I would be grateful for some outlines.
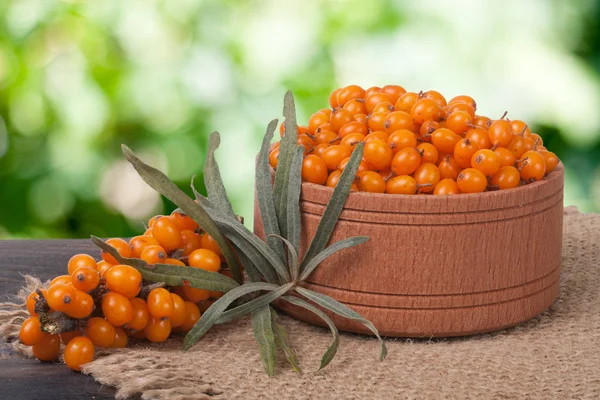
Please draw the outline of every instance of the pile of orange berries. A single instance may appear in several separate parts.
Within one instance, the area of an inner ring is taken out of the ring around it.
[[[45,289],[36,290],[28,296],[26,304],[30,317],[23,322],[19,335],[23,344],[32,346],[34,356],[43,361],[54,361],[60,356],[61,344],[65,345],[63,355],[65,364],[78,372],[83,365],[93,360],[95,347],[120,348],[127,346],[129,337],[156,342],[163,342],[174,332],[188,332],[196,323],[205,309],[223,293],[199,289],[188,286],[166,287],[162,284],[145,282],[137,269],[127,265],[120,265],[112,255],[102,251],[100,262],[86,254],[77,254],[70,259],[67,266],[67,274],[54,278]],[[109,239],[105,242],[114,247],[121,256],[139,258],[150,264],[159,263],[194,267],[230,276],[228,269],[221,269],[223,256],[215,240],[206,233],[189,217],[179,212],[175,212],[169,216],[156,216],[149,220],[147,232],[128,241],[117,238]]]
[[[352,190],[379,193],[448,195],[510,189],[542,179],[557,167],[559,159],[544,147],[541,137],[531,132],[525,121],[505,119],[506,113],[497,121],[478,114],[475,99],[465,95],[457,96],[448,101],[438,91],[408,92],[398,85],[375,86],[365,90],[355,84],[332,91],[329,100],[330,108],[321,109],[311,116],[307,126],[298,126],[298,144],[304,146],[305,152],[302,168],[302,178],[306,182],[335,187],[355,146],[364,141],[364,152]],[[270,152],[269,160],[272,167],[277,168],[279,145],[277,141]],[[286,132],[281,124],[281,137]]]

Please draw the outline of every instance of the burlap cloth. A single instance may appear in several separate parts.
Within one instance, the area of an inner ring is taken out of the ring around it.
[[[520,326],[496,333],[466,338],[431,340],[388,339],[389,356],[384,362],[378,362],[378,343],[369,337],[343,333],[338,354],[329,367],[317,373],[320,358],[330,339],[328,330],[283,317],[304,370],[302,374],[294,373],[281,357],[278,362],[276,376],[270,379],[264,373],[248,319],[214,328],[188,352],[180,351],[181,337],[159,345],[140,343],[130,348],[99,354],[98,358],[84,368],[84,372],[93,375],[100,383],[116,387],[118,399],[141,393],[143,399],[379,399],[430,398],[459,399],[475,398],[480,399],[600,399],[600,230],[600,215],[582,214],[569,207],[565,212],[564,246],[560,296],[552,308],[538,317]],[[16,351],[22,351],[23,347],[11,341],[25,315],[22,307],[5,303],[0,305],[0,334]],[[28,279],[28,291],[37,281]],[[61,365],[48,368],[67,368]]]

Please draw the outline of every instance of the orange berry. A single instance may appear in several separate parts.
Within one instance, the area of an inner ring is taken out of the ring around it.
[[[147,300],[147,304],[148,310],[151,316],[157,318],[170,317],[173,313],[173,299],[170,292],[163,288],[156,288],[151,290],[148,296]]]
[[[32,350],[35,357],[41,361],[52,361],[58,358],[60,351],[60,339],[59,335],[55,335],[45,334],[43,338],[39,341],[33,345]]]
[[[207,300],[210,296],[210,291],[203,289],[194,288],[185,284],[182,289],[185,299],[194,303],[197,303],[201,301]]]
[[[78,254],[71,257],[68,263],[68,274],[71,275],[77,268],[84,267],[88,267],[93,269],[97,269],[97,264],[93,257],[89,255],[85,254]]]
[[[169,252],[181,248],[182,244],[181,231],[173,218],[165,216],[157,219],[152,227],[152,235],[166,251]]]
[[[38,293],[36,291],[32,292],[31,292],[27,298],[26,303],[26,307],[30,315],[35,316],[37,316],[37,313],[35,311],[35,306],[37,302],[37,301],[40,297]],[[43,295],[46,296],[46,291],[45,289],[41,289]]]
[[[484,174],[480,171],[476,169],[472,168],[469,168],[462,170],[457,179],[457,183],[459,188],[462,193],[479,193],[484,192],[487,187],[487,180]]]
[[[157,343],[165,341],[169,336],[171,332],[171,322],[169,318],[159,318],[151,317],[150,320],[144,329],[144,333],[147,340],[151,342]]]
[[[463,111],[467,113],[471,116],[472,119],[475,119],[475,110],[470,105],[463,103],[453,103],[446,108],[446,111],[448,115],[453,113],[457,111]]]
[[[279,148],[275,148],[271,150],[269,154],[269,163],[271,167],[271,168],[276,169],[278,164],[278,160],[279,152],[280,152]]]
[[[385,132],[392,133],[399,130],[405,129],[411,131],[415,131],[415,125],[413,117],[409,113],[402,111],[395,111],[387,114],[384,124]]]
[[[357,121],[353,121],[346,124],[340,129],[338,133],[339,137],[343,139],[350,134],[357,133],[364,135],[368,134],[368,128],[366,124],[361,123]]]
[[[356,172],[356,176],[357,175],[363,172],[371,170],[371,168],[367,162],[363,159],[359,164],[359,166]],[[345,170],[346,166],[350,159],[350,157],[349,157],[341,161],[339,166],[339,170],[342,172]]]
[[[88,320],[85,328],[84,329],[85,336],[89,338],[94,345],[101,347],[109,347],[113,342],[115,338],[115,327],[103,318],[97,317],[93,317]]]
[[[372,86],[365,90],[365,93],[364,98],[368,97],[373,94],[376,93],[380,93],[382,92],[382,88],[378,86]]]
[[[546,173],[546,163],[544,157],[539,153],[535,151],[528,151],[523,154],[523,158],[518,164],[518,169],[520,173],[522,180],[526,182],[530,182],[542,180]]]
[[[510,124],[513,134],[522,136],[523,137],[530,137],[531,135],[531,131],[525,122],[524,122],[520,120],[512,120],[511,119]]]
[[[68,332],[64,332],[59,334],[61,343],[65,345],[67,345],[73,338],[82,336],[82,333],[80,329],[76,329],[78,330]]]
[[[75,289],[68,285],[64,283],[59,282],[52,285],[48,288],[46,296],[46,300],[50,308],[56,311],[66,311],[70,304],[74,300],[75,294]]]
[[[465,138],[458,141],[455,146],[453,152],[454,158],[457,164],[462,168],[467,168],[471,167],[471,161],[472,157],[479,149],[470,139]]]
[[[440,172],[440,176],[442,180],[446,179],[450,179],[455,180],[462,169],[458,163],[453,155],[447,154],[442,159],[438,164],[438,168]]]
[[[326,149],[330,146],[326,144],[320,144],[315,147],[314,148],[312,152],[313,155],[317,155],[318,157],[322,157],[322,155],[325,149]]]
[[[166,250],[162,247],[158,245],[148,245],[142,252],[140,258],[146,262],[146,263],[151,264],[162,263],[167,258],[167,254]]]
[[[162,263],[165,264],[180,266],[186,266],[186,264],[180,260],[172,258],[168,258]]]
[[[19,333],[19,337],[22,343],[26,345],[31,346],[37,343],[46,335],[41,329],[41,324],[37,316],[31,316],[25,320],[21,326]]]
[[[392,103],[395,103],[401,95],[402,95],[407,92],[404,88],[398,85],[386,85],[381,88],[381,93],[383,93],[389,96],[392,101]]]
[[[473,119],[473,124],[477,127],[483,128],[487,131],[491,125],[492,121],[490,118],[483,116],[476,115],[474,121]]]
[[[334,109],[340,106],[337,97],[338,93],[340,92],[342,88],[338,88],[331,92],[331,93],[329,97],[329,103],[332,109]]]
[[[179,229],[181,231],[188,230],[195,231],[199,226],[191,217],[180,211],[172,211],[171,217]]]
[[[354,115],[348,111],[342,108],[340,108],[333,111],[330,118],[330,123],[333,130],[337,132],[346,124],[354,121]]]
[[[413,105],[410,113],[414,120],[415,124],[420,125],[426,121],[431,120],[437,121],[441,119],[442,115],[442,111],[439,105],[434,100],[427,98],[422,98]]]
[[[372,114],[373,110],[377,104],[385,102],[389,103],[393,103],[391,97],[386,94],[380,92],[378,93],[374,93],[369,95],[365,97],[365,105],[368,112]]]
[[[507,148],[509,150],[513,153],[516,159],[520,159],[525,152],[533,149],[533,142],[530,138],[526,138],[519,135],[513,135],[511,140]]]
[[[72,279],[70,275],[59,275],[50,281],[49,286],[52,286],[57,283],[63,283],[68,285],[72,283]]]
[[[201,243],[201,248],[215,252],[223,261],[224,257],[219,246],[215,239],[207,233],[202,234]]]
[[[393,155],[392,151],[386,142],[378,139],[365,142],[363,157],[367,163],[369,163],[375,169],[379,170],[384,169],[389,167],[392,159]]]
[[[422,161],[421,155],[416,149],[412,148],[404,148],[397,152],[393,157],[391,164],[391,170],[397,175],[407,175],[411,174],[418,168]]]
[[[364,98],[365,90],[361,87],[357,85],[349,85],[339,90],[337,94],[337,101],[339,105],[343,107],[348,101],[356,99],[360,99]]]
[[[64,352],[64,360],[66,365],[74,371],[81,371],[82,366],[92,361],[94,357],[94,344],[89,338],[81,336],[72,339],[66,346]]]
[[[319,157],[311,154],[305,157],[303,161],[302,168],[302,177],[304,181],[321,185],[325,184],[328,176],[328,171],[327,166],[323,160]]]
[[[174,293],[170,293],[173,303],[173,311],[170,317],[171,325],[173,328],[181,326],[185,322],[186,312],[185,301],[178,295]]]
[[[65,313],[72,318],[79,319],[85,318],[89,316],[93,311],[95,306],[93,297],[87,293],[78,289],[75,293],[75,297],[66,310]]]
[[[189,301],[185,301],[185,311],[186,309],[185,319],[183,323],[180,327],[183,331],[190,331],[200,318],[201,314],[200,310],[197,305]]]
[[[408,175],[399,175],[401,176],[396,176],[388,180],[386,184],[386,193],[391,194],[415,194],[417,190],[417,184],[414,178]]]
[[[510,123],[505,120],[501,119],[493,122],[490,126],[488,133],[490,140],[493,146],[500,147],[507,147],[510,143],[512,141],[513,135],[512,129]]]
[[[381,102],[376,105],[373,109],[371,113],[371,115],[378,113],[381,113],[386,115],[395,110],[392,103],[385,102]]]
[[[543,157],[545,161],[546,165],[546,174],[548,174],[553,171],[555,170],[559,163],[560,162],[557,156],[552,152],[545,150],[538,151]]]
[[[364,100],[362,99],[354,99],[347,102],[346,103],[343,107],[348,112],[355,117],[360,114],[366,114],[367,112]]]
[[[377,112],[369,115],[367,122],[368,127],[371,132],[376,131],[381,131],[385,130],[385,124],[388,113],[381,112]]]
[[[318,127],[324,124],[329,123],[330,117],[331,116],[323,112],[319,111],[319,112],[315,113],[309,118],[308,125],[309,132],[313,134],[315,133]]]
[[[435,187],[440,180],[440,173],[438,168],[435,164],[431,163],[423,163],[417,169],[414,174],[414,178],[417,183],[417,187],[420,193],[429,193],[433,192]]]
[[[391,133],[388,139],[388,144],[392,150],[393,154],[405,148],[415,148],[417,145],[417,136],[411,131],[404,129]]]
[[[126,331],[121,327],[116,327],[115,330],[115,337],[112,344],[108,347],[113,348],[125,348],[127,345],[128,341],[128,337]]]
[[[346,136],[341,140],[340,144],[351,148],[352,150],[359,143],[363,141],[364,141],[365,137],[366,136],[360,133],[353,133]],[[323,152],[324,154],[324,149]]]
[[[109,289],[130,299],[136,297],[141,289],[142,277],[141,273],[136,269],[127,265],[116,265],[106,272],[105,277]]]
[[[513,166],[515,163],[516,159],[514,155],[511,151],[506,148],[502,147],[497,147],[497,148],[493,150],[496,154],[500,163],[501,166]]]
[[[420,99],[419,94],[412,92],[407,92],[402,94],[395,103],[394,107],[396,111],[402,111],[410,114],[412,108],[415,103]]]
[[[136,258],[140,258],[141,254],[145,248],[151,245],[159,245],[159,243],[154,237],[146,235],[141,235],[132,238],[129,242],[129,244],[132,250],[132,257]]]
[[[366,143],[372,140],[381,140],[385,142],[387,142],[387,141],[389,137],[388,133],[384,131],[373,131],[366,136],[363,141]]]
[[[431,139],[432,144],[441,152],[445,154],[449,154],[453,152],[457,143],[461,140],[461,137],[451,130],[446,128],[440,128],[433,132]]]
[[[421,138],[422,139],[426,141],[431,142],[431,136],[436,130],[440,128],[440,124],[436,121],[429,120],[431,121],[425,121],[421,126],[419,130],[419,134]]]
[[[475,100],[471,97],[466,95],[460,95],[452,98],[448,103],[449,104],[463,103],[468,105],[472,107],[475,111],[477,107]]]
[[[375,193],[385,193],[386,184],[384,180],[377,172],[371,171],[366,171],[358,175],[359,179],[357,185],[360,191]]]
[[[430,90],[423,93],[422,98],[430,99],[434,101],[440,107],[444,107],[448,104],[445,98],[442,94],[438,92],[433,90]]]
[[[513,166],[502,166],[492,177],[491,183],[499,189],[504,190],[519,187],[521,180],[519,171]]]
[[[188,262],[189,266],[198,268],[203,269],[207,271],[214,272],[218,272],[220,268],[221,264],[221,260],[219,256],[214,252],[210,250],[206,249],[197,249],[190,254],[188,258]]]
[[[98,286],[100,279],[99,272],[95,269],[90,267],[84,266],[85,267],[80,267],[73,271],[71,275],[71,282],[76,289],[84,292],[88,292],[94,289]]]
[[[132,308],[132,313],[133,317],[125,326],[129,329],[139,331],[145,327],[149,320],[150,316],[147,305],[146,301],[140,298],[136,298],[129,300]]]
[[[103,260],[99,262],[98,263],[98,272],[100,277],[103,278],[108,270],[112,267],[112,264],[110,264],[107,262]]]
[[[130,258],[132,254],[132,250],[128,243],[122,239],[118,238],[113,238],[106,240],[106,243],[116,249],[121,256],[126,258]],[[101,257],[107,262],[113,265],[120,264],[113,256],[106,252],[102,250],[101,253]]]
[[[324,150],[322,157],[321,157],[330,171],[337,169],[342,160],[351,156],[352,150],[350,147],[342,145],[333,145]]]
[[[341,140],[336,132],[335,132],[331,130],[318,130],[318,132],[316,136],[315,142],[317,145],[322,144],[330,145],[337,142],[339,140]]]
[[[480,149],[488,149],[492,146],[487,132],[485,129],[478,127],[469,129],[464,136],[473,143]]]
[[[114,326],[120,326],[129,323],[133,318],[133,308],[128,298],[116,292],[110,292],[105,294],[102,300],[102,310],[105,318]]]
[[[445,122],[447,128],[459,135],[465,133],[469,129],[472,124],[472,116],[467,112],[462,110],[458,110],[448,115]]]
[[[416,148],[421,154],[423,164],[424,163],[437,163],[439,158],[439,152],[436,146],[430,143],[420,143]]]
[[[181,233],[183,254],[186,256],[195,250],[202,247],[202,235],[198,234],[191,230],[183,230]]]
[[[156,215],[154,216],[148,220],[148,222],[147,227],[151,229],[156,220],[164,216],[162,215]]]
[[[328,177],[326,184],[326,186],[334,188],[335,187],[336,187],[340,177],[342,173],[342,171],[338,169],[331,172]]]
[[[453,195],[460,194],[459,188],[456,182],[452,179],[441,179],[435,187],[433,194],[436,195]]]
[[[480,171],[485,175],[490,177],[494,175],[499,169],[501,165],[497,155],[494,151],[487,149],[483,149],[474,153],[472,157],[471,162],[472,167]]]

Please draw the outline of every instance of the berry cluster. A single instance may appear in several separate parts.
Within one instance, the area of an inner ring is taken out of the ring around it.
[[[353,190],[378,193],[448,195],[510,189],[525,184],[541,180],[556,168],[559,162],[558,158],[544,147],[540,136],[532,132],[524,121],[506,119],[506,113],[497,121],[477,114],[475,99],[465,95],[457,96],[448,101],[438,92],[432,90],[425,92],[408,92],[400,86],[394,85],[364,89],[356,85],[350,85],[331,92],[329,99],[330,108],[321,109],[310,117],[307,126],[298,126],[298,144],[304,146],[305,152],[302,168],[302,178],[306,182],[335,187],[355,146],[360,142],[364,142],[363,160],[358,170]],[[269,159],[272,168],[277,168],[279,145],[278,141],[272,148]],[[286,132],[281,124],[281,137]]]
[[[188,286],[168,287],[160,283],[150,283],[143,281],[141,273],[134,267],[119,264],[113,256],[102,250],[100,262],[86,254],[77,254],[70,259],[67,266],[67,274],[54,278],[45,289],[36,290],[28,296],[26,304],[30,317],[23,322],[19,335],[23,344],[32,346],[34,356],[43,361],[52,361],[59,357],[62,342],[65,346],[63,356],[65,364],[78,372],[82,365],[92,361],[96,347],[121,348],[127,346],[129,336],[154,342],[164,342],[172,332],[188,332],[200,318],[202,310],[206,310],[212,301],[223,294]],[[214,239],[202,231],[190,217],[179,212],[175,212],[169,216],[157,216],[150,219],[147,230],[143,235],[134,237],[128,242],[118,238],[109,239],[105,242],[115,248],[121,256],[128,258],[141,258],[149,264],[167,264],[196,267],[212,272],[229,275],[227,269],[221,269],[223,255]]]

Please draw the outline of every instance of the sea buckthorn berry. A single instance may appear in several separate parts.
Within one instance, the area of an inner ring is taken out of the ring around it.
[[[383,93],[389,96],[391,100],[392,104],[394,104],[400,96],[407,92],[406,91],[403,87],[402,87],[398,85],[386,85],[381,88],[381,93]]]
[[[342,160],[346,158],[351,156],[352,152],[351,147],[343,145],[334,145],[324,150],[322,158],[326,165],[329,171],[337,169]]]
[[[389,167],[392,159],[393,154],[387,142],[380,140],[376,139],[365,143],[363,157],[373,168],[378,170],[383,169]]]
[[[486,116],[482,116],[476,115],[474,121],[473,119],[473,124],[477,127],[484,128],[482,129],[488,130],[492,122],[492,120]]]
[[[136,269],[127,265],[115,265],[105,275],[106,282],[110,290],[131,299],[137,296],[141,288],[142,277],[140,272]]]
[[[322,155],[325,149],[326,149],[330,146],[326,144],[318,144],[313,150],[311,154],[313,154],[319,157],[322,157]]]
[[[475,111],[477,107],[475,100],[471,97],[466,95],[460,95],[452,98],[448,103],[449,105],[458,103],[462,103],[467,104],[473,108]]]
[[[28,311],[30,315],[35,316],[37,316],[35,309],[36,304],[40,296],[36,291],[32,292],[31,292],[27,298],[26,302],[26,306]],[[41,288],[42,294],[45,298],[46,295],[46,290]]]
[[[355,114],[354,116],[354,120],[361,123],[366,125],[367,124],[368,116],[365,112],[365,114],[360,113],[362,114]]]
[[[342,107],[354,117],[359,114],[367,114],[367,110],[363,99],[354,99],[344,103],[346,104]]]
[[[504,147],[497,147],[497,148],[493,150],[496,154],[498,157],[501,166],[513,166],[515,163],[516,159],[514,155],[511,151]]]
[[[493,122],[488,130],[488,134],[491,142],[493,146],[498,147],[507,147],[510,143],[513,137],[512,129],[510,123],[505,120],[501,119]]]
[[[146,262],[146,263],[151,264],[162,263],[167,257],[167,253],[165,249],[161,246],[157,245],[150,245],[145,248],[142,252],[140,258]]]
[[[81,291],[88,292],[94,289],[98,286],[100,279],[99,273],[96,269],[89,267],[78,267],[72,274],[71,277],[71,282],[75,288]]]
[[[447,128],[460,135],[464,133],[471,127],[472,123],[472,116],[465,111],[460,110],[452,113],[447,116],[445,123]]]
[[[148,323],[144,329],[144,333],[147,340],[151,342],[157,343],[165,341],[169,336],[171,332],[171,322],[169,318],[159,318],[151,317]]]
[[[170,317],[173,313],[173,300],[170,292],[163,288],[156,288],[151,290],[148,296],[147,301],[147,305],[150,315],[156,318]]]
[[[132,257],[136,258],[140,258],[142,252],[147,246],[152,245],[159,245],[159,243],[154,237],[146,235],[139,235],[141,236],[136,236],[132,238],[129,242],[129,244],[132,250]]]
[[[190,331],[200,318],[201,314],[200,310],[197,305],[189,301],[185,301],[185,311],[186,309],[185,319],[183,323],[180,327],[183,331]]]
[[[543,157],[545,161],[546,165],[546,174],[548,174],[553,171],[555,170],[559,163],[559,160],[557,156],[552,152],[545,150],[538,151]]]
[[[373,109],[371,113],[372,114],[381,113],[386,115],[395,110],[392,103],[384,102],[381,103],[378,103]]]
[[[195,231],[199,225],[189,216],[179,211],[172,211],[171,217],[179,229],[180,231],[187,230]],[[299,127],[299,128],[307,129],[303,127]]]
[[[521,179],[519,171],[515,167],[511,166],[503,166],[493,175],[491,180],[491,184],[501,190],[511,189],[519,186]]]
[[[94,357],[94,344],[89,338],[81,336],[72,339],[66,346],[64,352],[64,360],[66,365],[74,371],[81,371],[82,366],[92,361]]]
[[[112,264],[109,263],[103,260],[99,262],[98,263],[98,272],[100,277],[102,278],[104,277],[106,272],[112,267]]]
[[[148,228],[152,228],[153,225],[156,220],[164,216],[162,215],[156,215],[154,216],[148,220],[148,225],[147,223]]]
[[[145,335],[143,330],[139,330],[141,331],[130,331],[128,332],[130,336],[140,340],[144,340],[145,339]]]
[[[368,97],[373,94],[376,93],[381,93],[382,89],[381,87],[377,86],[372,86],[365,90],[365,93],[364,98]]]
[[[457,182],[452,179],[448,179],[443,179],[439,181],[435,188],[433,192],[434,195],[454,195],[461,194]]]
[[[156,220],[152,228],[152,235],[167,252],[181,248],[182,242],[181,235],[181,231],[172,217],[162,217]]]
[[[105,318],[114,326],[121,326],[130,322],[133,318],[133,308],[128,298],[116,292],[110,292],[105,294],[102,300],[102,310]]]
[[[490,149],[492,145],[489,138],[488,134],[486,130],[480,127],[476,127],[468,130],[465,135],[465,139],[466,137],[480,149]]]
[[[323,144],[330,145],[337,142],[339,140],[341,140],[337,133],[330,130],[322,130],[322,131],[317,132],[315,141],[317,144]]]
[[[476,119],[475,111],[470,105],[463,103],[454,103],[446,107],[446,111],[447,115],[449,115],[457,111],[464,111],[468,113],[471,117],[472,119]]]
[[[315,113],[309,118],[308,125],[309,132],[313,134],[315,133],[318,127],[324,124],[329,123],[330,117],[331,116],[323,112],[319,111],[319,112]]]
[[[401,176],[396,176],[388,180],[386,184],[386,193],[391,194],[415,194],[417,190],[417,184],[414,178],[408,175],[399,175]]]
[[[380,92],[378,93],[371,94],[365,97],[365,105],[368,112],[368,113],[372,113],[374,108],[380,103],[393,103],[391,97],[386,94]]]
[[[198,268],[203,269],[210,272],[218,272],[221,266],[221,260],[219,256],[214,252],[210,250],[206,249],[197,249],[191,253],[188,257],[188,262],[189,266]]]
[[[434,100],[427,98],[422,98],[413,105],[410,113],[414,120],[415,124],[420,125],[426,121],[431,120],[438,121],[442,115],[440,106]]]
[[[68,263],[68,275],[72,275],[73,271],[80,267],[88,267],[93,269],[97,269],[97,263],[94,258],[89,255],[85,254],[78,254],[71,257]]]
[[[124,348],[127,346],[128,340],[128,336],[125,330],[121,327],[116,327],[115,330],[115,335],[114,339],[112,343],[109,347],[112,348]]]
[[[513,135],[512,139],[507,148],[509,150],[513,153],[516,159],[520,159],[525,152],[533,149],[533,142],[530,138],[526,138],[522,136],[518,135]]]
[[[513,134],[518,135],[525,137],[530,137],[531,135],[531,131],[525,122],[524,122],[520,120],[512,120],[511,119],[510,124]]]
[[[105,241],[105,243],[116,249],[116,250],[121,256],[126,258],[130,258],[132,254],[132,250],[128,243],[122,239],[118,238],[112,238]],[[101,253],[101,257],[107,262],[113,265],[120,264],[113,256],[106,252],[102,250]]]
[[[172,258],[168,258],[162,263],[166,264],[180,266],[186,266],[186,264],[182,261],[178,259]]]
[[[357,183],[359,190],[364,192],[379,193],[385,193],[386,184],[384,180],[377,172],[371,171],[366,171],[358,175],[359,179]]]
[[[369,115],[367,122],[368,126],[371,132],[376,131],[381,131],[385,130],[385,123],[388,113],[378,112]]]
[[[41,330],[41,325],[38,316],[31,316],[25,320],[21,326],[19,333],[19,337],[22,343],[26,345],[31,346],[39,342],[46,334]]]
[[[354,121],[354,116],[348,111],[342,108],[333,111],[330,118],[330,123],[334,131],[337,132],[341,129],[341,127],[350,122]]]
[[[388,114],[387,114],[384,125],[385,131],[389,133],[392,133],[398,130],[406,129],[407,130],[414,131],[415,127],[414,119],[409,113],[402,111],[394,111]]]
[[[331,92],[331,93],[329,97],[329,103],[332,109],[335,109],[340,106],[340,105],[337,98],[338,93],[340,92],[342,88],[338,88]]]
[[[439,152],[437,148],[433,144],[429,143],[421,143],[416,147],[417,151],[421,154],[422,163],[437,163],[439,156]]]
[[[326,184],[326,186],[333,188],[336,187],[339,180],[343,171],[342,171],[338,169],[333,171],[329,174]]]
[[[223,254],[219,246],[219,245],[215,239],[207,233],[202,234],[201,243],[201,248],[208,250],[209,250],[215,253],[223,260],[224,258]]]
[[[133,317],[125,326],[129,329],[138,331],[143,329],[149,321],[150,316],[147,305],[146,301],[140,298],[136,298],[129,300],[132,308],[132,313]]]
[[[395,103],[394,107],[396,111],[402,111],[410,114],[412,108],[415,103],[420,99],[419,94],[412,92],[407,92],[402,94]]]
[[[305,147],[304,148],[304,155],[306,155],[311,152],[314,148],[316,144],[315,140],[305,135],[297,137],[297,145]]]
[[[415,134],[411,131],[404,129],[393,132],[388,138],[388,144],[394,154],[401,150],[405,148],[415,148],[417,145],[417,138]]]
[[[364,135],[368,135],[368,129],[366,125],[357,121],[353,121],[346,124],[340,129],[338,134],[340,138],[344,138],[349,135],[354,133],[358,133]]]
[[[41,340],[34,344],[32,348],[33,354],[38,360],[43,361],[52,361],[57,359],[59,355],[60,349],[60,339],[59,335],[55,335],[45,334]]]
[[[269,163],[272,168],[275,169],[277,168],[278,162],[279,152],[280,152],[279,148],[275,148],[271,150],[269,154]]]
[[[60,275],[51,280],[49,286],[51,286],[57,283],[71,284],[71,282],[72,280],[70,275]]]
[[[187,256],[193,251],[197,249],[202,247],[202,235],[198,234],[191,230],[183,230],[181,233],[183,254]]]
[[[432,144],[442,153],[449,154],[453,152],[457,143],[461,140],[461,137],[451,130],[446,128],[440,128],[433,132],[431,139]]]
[[[360,133],[353,133],[346,136],[341,140],[340,144],[346,146],[350,147],[353,149],[357,144],[361,142],[365,139],[365,135],[364,135]],[[324,149],[323,152],[324,154]]]
[[[543,145],[543,141],[540,135],[536,134],[537,133],[532,133],[530,137],[530,138],[534,143],[538,143],[539,145]]]
[[[94,301],[91,295],[81,290],[77,290],[74,299],[66,310],[65,313],[72,318],[79,319],[85,318],[89,316],[93,311],[95,306]]]
[[[184,285],[182,289],[185,299],[194,303],[197,303],[201,301],[207,300],[210,296],[210,291],[203,289],[194,288],[190,286]]]
[[[476,169],[472,168],[467,168],[460,172],[457,179],[457,183],[459,188],[462,193],[479,193],[484,192],[487,186],[487,180],[484,174],[480,171]]]
[[[422,98],[430,99],[437,103],[439,107],[444,107],[448,104],[444,96],[440,93],[434,90],[430,90],[423,93]]]
[[[65,345],[67,345],[73,338],[82,336],[82,333],[80,329],[78,329],[73,331],[65,332],[59,334],[61,343]]]
[[[56,311],[66,311],[70,304],[74,300],[75,294],[75,289],[68,285],[64,283],[59,282],[52,285],[48,288],[46,296],[46,300],[50,308]]]
[[[471,163],[472,157],[479,149],[470,139],[465,138],[458,141],[454,147],[453,152],[454,158],[457,164],[462,168],[467,168],[471,167]]]
[[[532,182],[542,180],[546,173],[546,163],[544,157],[539,153],[535,151],[528,151],[523,154],[523,158],[518,164],[518,169],[521,175],[521,179],[526,182]]]
[[[178,294],[170,293],[173,303],[173,311],[170,317],[171,323],[172,328],[178,327],[182,325],[185,321],[186,311],[185,302]]]
[[[319,157],[311,154],[305,157],[303,161],[302,168],[302,177],[304,181],[308,182],[322,185],[326,182],[328,175],[328,171],[327,166],[323,160]]]
[[[375,139],[380,140],[387,142],[389,135],[387,132],[383,131],[374,131],[370,133],[363,139],[365,143]]]
[[[482,172],[486,176],[490,177],[494,175],[500,168],[500,161],[497,155],[494,151],[487,149],[482,149],[473,154],[471,161],[472,167]]]
[[[426,141],[431,142],[431,136],[436,130],[440,128],[440,126],[439,122],[430,120],[431,121],[425,121],[421,126],[419,130],[419,134],[421,138],[421,139]]]
[[[446,179],[450,179],[455,180],[462,169],[458,163],[453,155],[447,154],[443,158],[438,164],[438,168],[440,172],[440,176],[442,180]]]
[[[423,163],[417,169],[414,174],[414,178],[417,183],[417,187],[419,192],[424,193],[429,193],[433,192],[435,187],[440,180],[440,173],[438,168],[435,164],[429,163]]]
[[[357,175],[363,172],[371,170],[371,168],[367,162],[363,159],[359,164],[359,166],[356,173]],[[348,157],[341,162],[339,166],[339,170],[342,172],[344,171],[346,166],[350,159],[350,157]]]
[[[103,318],[97,317],[93,317],[88,320],[85,328],[84,329],[85,336],[89,338],[94,345],[101,347],[109,347],[113,342],[115,338],[115,327]]]

